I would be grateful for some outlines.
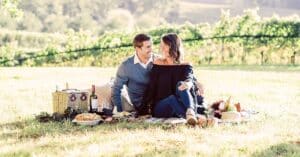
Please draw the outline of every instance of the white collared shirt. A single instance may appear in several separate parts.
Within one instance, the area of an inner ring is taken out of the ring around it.
[[[136,52],[135,54],[134,59],[134,64],[138,64],[139,63],[142,67],[146,69],[149,64],[149,63],[153,62],[153,56],[151,56],[147,62],[145,63],[147,64],[142,63],[138,57]]]

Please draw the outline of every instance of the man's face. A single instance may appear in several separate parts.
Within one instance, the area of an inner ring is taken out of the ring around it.
[[[152,41],[150,40],[146,41],[144,41],[142,47],[136,47],[136,52],[137,52],[139,57],[146,58],[150,58],[152,54]]]

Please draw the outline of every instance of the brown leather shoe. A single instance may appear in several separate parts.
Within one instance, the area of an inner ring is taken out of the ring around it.
[[[203,128],[207,126],[207,120],[206,116],[202,115],[197,115],[197,118],[199,127],[202,127]]]
[[[194,110],[192,108],[188,108],[186,112],[186,119],[188,124],[194,126],[197,124],[197,121]]]

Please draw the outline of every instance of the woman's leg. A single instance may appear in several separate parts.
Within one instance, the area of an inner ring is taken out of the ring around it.
[[[176,90],[176,94],[178,98],[181,103],[179,104],[182,104],[184,108],[185,114],[184,113],[186,120],[187,118],[187,123],[191,125],[196,125],[197,121],[195,113],[196,104],[193,98],[191,92],[190,94],[190,89],[181,90],[177,89],[182,85],[183,82],[181,81],[177,83]]]
[[[176,90],[176,94],[178,97],[180,101],[181,101],[185,108],[185,110],[188,108],[192,108],[194,111],[195,105],[195,103],[189,89],[183,90],[182,91],[177,88],[184,82],[182,81],[181,81],[177,83]]]
[[[184,107],[178,100],[174,95],[170,95],[170,96],[160,101],[155,105],[154,112],[154,117],[164,118],[175,117],[185,117],[185,115],[186,109]]]

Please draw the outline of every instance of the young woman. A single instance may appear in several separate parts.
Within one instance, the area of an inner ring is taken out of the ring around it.
[[[193,97],[191,92],[193,89],[193,69],[191,65],[183,61],[183,55],[181,39],[175,34],[167,34],[162,37],[160,46],[162,54],[162,58],[156,59],[154,62],[152,69],[150,73],[150,81],[149,86],[144,97],[144,104],[150,104],[150,108],[152,113],[152,116],[161,118],[178,117],[186,118],[188,123],[188,124],[195,125],[197,121],[195,114],[195,109],[196,105]]]

